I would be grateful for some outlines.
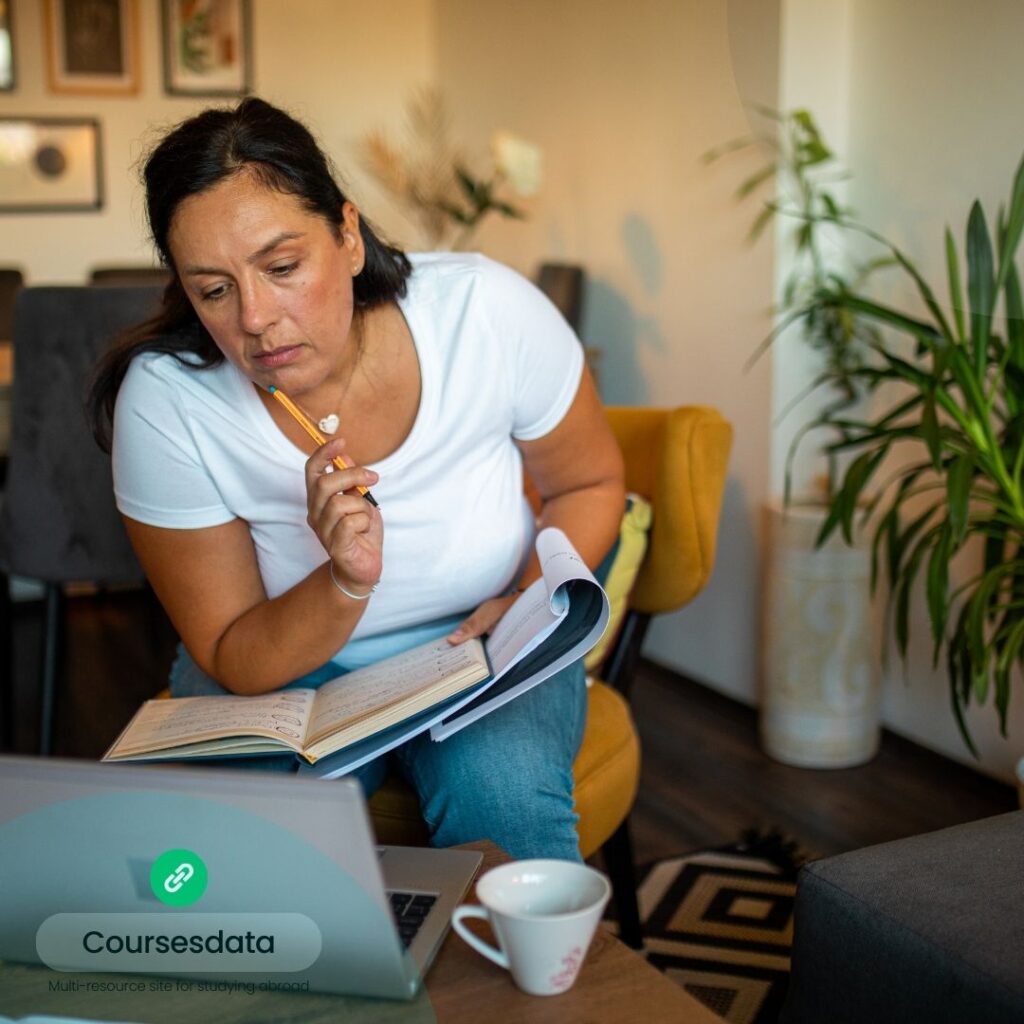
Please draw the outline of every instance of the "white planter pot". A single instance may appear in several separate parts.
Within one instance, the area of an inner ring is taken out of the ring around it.
[[[859,547],[848,547],[837,532],[822,549],[814,546],[826,512],[819,506],[767,507],[769,548],[762,617],[764,657],[760,723],[762,746],[773,759],[801,767],[836,768],[853,766],[870,760],[878,750],[880,701],[879,656],[870,601],[870,550],[865,540]]]

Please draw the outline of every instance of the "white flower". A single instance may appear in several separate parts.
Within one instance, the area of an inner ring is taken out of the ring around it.
[[[542,179],[542,153],[538,147],[508,132],[500,131],[494,134],[491,141],[492,156],[498,172],[505,177],[512,189],[520,196],[527,197],[537,193]]]

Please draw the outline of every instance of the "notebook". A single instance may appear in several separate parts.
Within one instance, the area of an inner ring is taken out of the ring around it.
[[[414,996],[481,861],[479,852],[375,846],[361,785],[352,778],[325,781],[253,771],[212,770],[187,767],[109,765],[51,759],[0,757],[0,960],[49,965],[57,979],[133,974],[150,978],[190,978],[242,988],[339,993],[407,1000]]]

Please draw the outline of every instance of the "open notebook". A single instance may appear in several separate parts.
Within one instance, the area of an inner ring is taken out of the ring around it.
[[[145,702],[104,756],[105,761],[186,760],[294,753],[304,769],[326,778],[342,775],[429,728],[433,739],[442,740],[532,687],[586,653],[599,639],[608,621],[609,607],[606,595],[562,531],[548,527],[535,540],[543,574],[515,602],[485,641],[474,640],[452,647],[444,637],[329,681],[318,689],[291,689],[258,696],[207,696]]]

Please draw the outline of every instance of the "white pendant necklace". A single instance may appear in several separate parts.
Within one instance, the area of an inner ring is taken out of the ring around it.
[[[337,400],[336,408],[342,408],[355,376],[360,367],[363,354],[363,338],[360,325],[354,323],[356,355],[352,369]],[[310,414],[309,410],[303,407],[301,403],[296,403],[310,420],[316,422],[321,433],[330,436],[335,435],[340,426],[340,415],[336,412],[332,412],[318,419]]]
[[[340,424],[340,418],[338,414],[333,412],[319,419],[310,413],[309,409],[305,407],[301,402],[294,402],[310,422],[315,422],[321,433],[325,435],[333,435],[338,431]],[[344,395],[340,396],[343,400]]]
[[[356,361],[340,395],[337,402],[337,409],[342,407],[352,384],[354,377],[359,368],[362,356],[362,339],[360,335],[357,340],[358,347]],[[333,435],[338,431],[340,424],[340,418],[337,412],[332,412],[316,421],[321,432],[326,435]],[[310,419],[314,419],[307,410],[303,410]]]

